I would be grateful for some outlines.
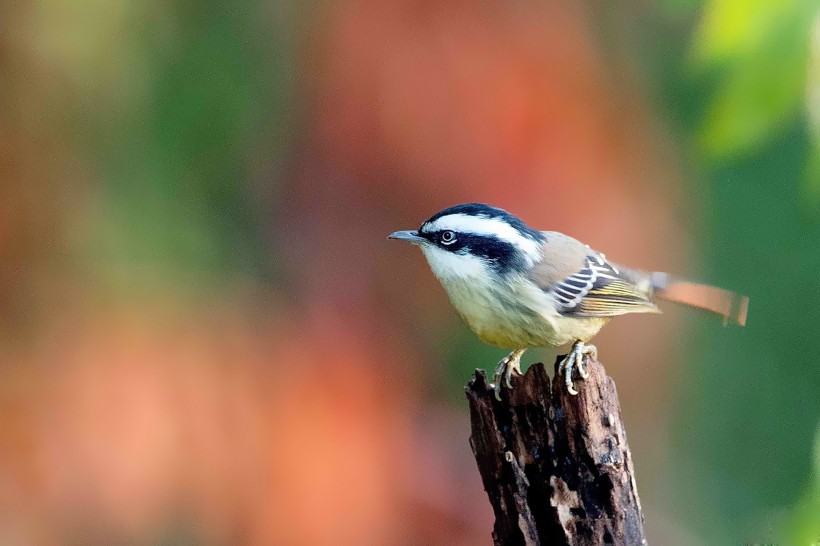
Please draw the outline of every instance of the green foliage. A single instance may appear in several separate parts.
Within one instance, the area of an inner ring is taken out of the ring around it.
[[[815,214],[820,206],[820,16],[818,16],[812,31],[809,64],[807,72],[806,95],[806,101],[813,143],[812,155],[806,170],[805,181],[806,196]]]
[[[249,180],[259,171],[271,167],[281,149],[281,137],[290,120],[284,114],[290,91],[288,46],[271,21],[258,17],[262,7],[254,3],[217,3],[199,6],[183,0],[164,5],[159,28],[149,12],[131,16],[131,25],[140,29],[123,38],[127,42],[121,49],[135,53],[123,59],[129,89],[120,90],[110,103],[100,103],[98,94],[92,92],[93,104],[80,104],[79,119],[89,148],[96,151],[100,179],[104,181],[99,197],[102,201],[89,244],[97,261],[110,269],[103,276],[117,284],[117,275],[124,275],[123,286],[167,281],[199,284],[212,282],[225,273],[259,274],[273,249],[263,245],[252,205]],[[269,144],[264,154],[254,155],[261,143]]]
[[[820,7],[816,1],[716,0],[688,12],[696,29],[688,46],[688,55],[677,62],[668,55],[655,75],[660,89],[666,88],[668,116],[679,121],[683,141],[700,144],[700,160],[689,175],[705,186],[707,195],[704,252],[704,277],[751,296],[749,323],[745,329],[718,331],[713,324],[704,324],[685,355],[692,366],[689,387],[683,392],[676,444],[686,459],[678,462],[683,469],[678,487],[681,513],[709,544],[779,542],[807,544],[820,540],[815,432],[820,411],[820,375],[817,370],[820,276],[820,214],[806,214],[806,203],[820,204],[820,112],[817,33]],[[671,26],[679,27],[682,12],[665,9]]]
[[[792,0],[780,2],[765,0],[717,0],[707,4],[693,44],[693,59],[697,68],[720,72],[720,81],[711,98],[699,132],[699,139],[706,152],[716,158],[752,150],[766,139],[783,132],[790,121],[800,114],[804,97],[810,33],[817,4],[810,0]]]
[[[790,544],[820,544],[820,425],[815,436],[813,475],[806,492],[797,503],[785,526],[784,534]]]

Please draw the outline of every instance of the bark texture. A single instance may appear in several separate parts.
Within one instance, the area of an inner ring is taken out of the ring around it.
[[[504,388],[499,402],[483,370],[478,370],[466,388],[470,408],[472,432],[470,443],[496,518],[492,534],[495,545],[638,545],[646,543],[631,454],[628,446],[615,385],[600,363],[593,361],[588,364],[589,377],[585,380],[574,379],[578,395],[569,395],[560,377],[552,384],[543,364],[533,364],[524,376],[513,376],[512,390]]]

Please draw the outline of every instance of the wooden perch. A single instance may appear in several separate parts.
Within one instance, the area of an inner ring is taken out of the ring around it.
[[[575,381],[579,395],[569,395],[561,377],[552,386],[543,364],[533,364],[525,375],[512,377],[512,390],[504,388],[498,402],[483,370],[478,370],[466,388],[472,424],[470,443],[496,518],[492,535],[496,546],[530,545],[635,545],[646,544],[631,455],[628,446],[615,385],[600,363],[593,361],[588,364],[589,378]]]

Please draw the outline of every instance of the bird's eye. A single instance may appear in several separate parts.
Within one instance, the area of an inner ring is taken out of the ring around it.
[[[446,245],[452,244],[456,240],[456,236],[454,232],[449,230],[441,232],[441,242]]]

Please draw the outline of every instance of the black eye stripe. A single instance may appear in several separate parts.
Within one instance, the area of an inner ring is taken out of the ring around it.
[[[471,255],[482,259],[491,267],[502,274],[522,270],[526,264],[523,256],[514,244],[494,236],[463,232],[454,232],[450,230],[444,230],[439,232],[425,234],[429,239],[442,249],[448,252],[461,255]],[[447,242],[444,234],[449,231],[453,233],[454,239]]]

